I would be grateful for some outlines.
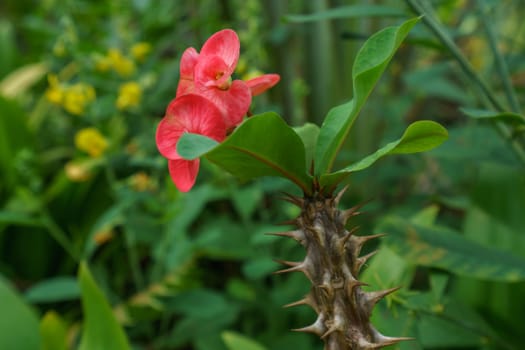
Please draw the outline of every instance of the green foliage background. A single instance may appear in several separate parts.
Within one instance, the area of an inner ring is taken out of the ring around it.
[[[410,156],[391,156],[350,177],[350,189],[343,200],[345,207],[371,199],[355,222],[362,234],[388,232],[361,278],[375,290],[400,285],[404,287],[377,307],[373,322],[384,334],[417,338],[397,346],[402,349],[521,349],[525,308],[525,186],[523,146],[524,29],[519,1],[375,1],[297,1],[213,0],[191,1],[6,1],[0,7],[0,349],[193,349],[200,350],[321,349],[316,337],[288,331],[312,323],[315,314],[307,308],[282,309],[282,305],[300,299],[309,287],[303,275],[271,275],[279,266],[273,259],[299,260],[303,253],[297,243],[263,234],[282,229],[275,224],[297,215],[297,208],[280,199],[281,193],[298,191],[282,179],[270,178],[242,183],[205,161],[196,187],[188,194],[177,193],[168,176],[165,162],[154,145],[155,128],[177,87],[179,57],[187,46],[199,48],[209,35],[224,27],[234,28],[240,35],[243,61],[238,76],[257,70],[280,73],[280,84],[254,101],[253,112],[275,111],[296,127],[308,122],[320,125],[329,109],[349,99],[352,92],[352,61],[365,39],[381,29],[421,14],[426,14],[399,49],[363,109],[335,165],[339,170],[399,137],[410,122],[428,118],[447,126],[450,140],[433,152]],[[93,87],[97,95],[78,116],[46,99],[50,73],[66,84],[85,83]],[[97,62],[115,48],[131,59],[131,47],[143,41],[152,47],[144,59],[134,59],[135,70],[128,75],[97,69]],[[101,157],[93,157],[75,146],[75,133],[87,127],[97,128],[109,145]],[[124,109],[116,107],[121,83],[138,82],[142,91],[139,105]],[[82,176],[71,176],[71,164]]]

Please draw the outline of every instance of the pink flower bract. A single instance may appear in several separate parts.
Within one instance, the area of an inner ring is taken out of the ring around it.
[[[176,97],[191,93],[203,96],[214,102],[222,113],[227,129],[231,129],[240,123],[250,107],[252,96],[258,95],[274,85],[279,81],[279,75],[275,74],[263,75],[245,82],[241,80],[232,80],[231,76],[238,62],[240,49],[240,41],[234,30],[224,29],[212,35],[203,45],[200,54],[193,48],[188,48],[182,55],[180,67],[180,78]]]
[[[199,160],[188,160],[184,159],[177,153],[176,146],[182,134],[186,132],[200,134],[208,137],[220,142],[226,137],[226,126],[221,113],[217,106],[206,98],[198,95],[188,94],[172,100],[167,109],[165,116],[158,125],[156,135],[156,141],[159,152],[168,159],[168,166],[171,177],[176,186],[180,191],[185,192],[189,191],[193,186],[195,182],[199,167]]]

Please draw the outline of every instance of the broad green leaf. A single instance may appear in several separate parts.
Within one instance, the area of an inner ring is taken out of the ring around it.
[[[1,308],[0,315],[0,349],[13,349],[36,350],[40,350],[39,322],[35,312],[23,300],[0,274],[0,304]]]
[[[228,349],[229,350],[267,350],[264,346],[253,340],[245,336],[235,332],[229,331],[224,331],[221,335]]]
[[[410,30],[417,23],[418,17],[407,21],[397,27],[388,27],[370,37],[357,54],[352,70],[353,82],[353,100],[330,110],[322,125],[315,153],[315,175],[319,176],[323,175],[329,171],[338,152],[349,132],[358,114],[375,85],[399,46]]]
[[[525,236],[522,231],[525,224],[525,217],[522,210],[525,205],[525,175],[521,166],[510,166],[491,162],[478,164],[476,177],[472,179],[470,203],[465,212],[462,230],[465,237],[482,245],[508,254],[525,257]],[[525,309],[525,282],[511,284],[502,282],[482,281],[469,278],[457,279],[453,285],[453,293],[468,305],[482,308],[486,312],[498,319],[505,320],[507,331],[520,333],[522,329],[521,324],[523,316],[515,311]]]
[[[185,159],[192,160],[200,157],[211,150],[213,148],[218,145],[218,142],[214,140],[203,135],[190,133],[184,133],[181,137],[177,143],[177,152],[181,157]]]
[[[392,217],[385,220],[381,225],[381,230],[390,234],[384,239],[390,248],[410,263],[426,266],[441,268],[459,275],[472,277],[485,280],[516,282],[525,280],[525,259],[467,240],[458,233],[447,228],[422,226],[414,224],[400,218]]]
[[[68,332],[67,327],[65,323],[57,313],[53,311],[48,311],[42,318],[40,322],[40,332],[42,339],[42,345],[41,350],[67,350],[68,348],[67,342],[68,336]]]
[[[299,135],[305,147],[306,165],[309,167],[312,163],[314,155],[315,147],[318,137],[320,129],[316,124],[311,123],[307,123],[302,126],[294,128],[295,132]]]
[[[525,124],[525,116],[516,113],[510,112],[500,112],[480,109],[466,108],[460,108],[460,111],[469,117],[480,120],[501,121],[518,124]]]
[[[427,151],[438,146],[446,140],[448,136],[447,130],[438,123],[431,121],[416,121],[407,128],[401,138],[395,141],[389,143],[372,154],[334,173],[322,176],[320,182],[322,186],[329,186],[335,184],[343,175],[347,175],[352,172],[363,170],[369,167],[382,157],[394,154],[405,154],[422,152]]]
[[[82,305],[84,320],[82,336],[79,350],[107,349],[118,350],[131,350],[130,346],[123,330],[117,321],[107,300],[102,292],[97,285],[86,263],[82,262],[79,268],[79,273],[78,277],[82,296]]]
[[[378,253],[370,260],[367,267],[360,276],[360,280],[370,285],[381,289],[385,289],[402,285],[408,285],[411,283],[415,269],[387,246],[381,245],[380,249],[378,249]]]
[[[276,114],[270,112],[251,117],[242,124],[223,142],[206,154],[207,158],[239,178],[243,181],[262,176],[279,176],[289,179],[306,192],[310,192],[311,180],[306,171],[305,158],[305,149],[302,141],[295,131],[290,127]]]
[[[76,278],[64,276],[65,277],[55,277],[41,282],[31,287],[25,294],[25,298],[32,303],[40,303],[61,301],[78,299],[80,295],[80,290]]]
[[[289,15],[285,16],[285,20],[294,23],[301,23],[331,19],[357,18],[378,16],[382,17],[391,16],[402,17],[406,15],[406,13],[398,8],[380,5],[371,5],[360,4],[356,5],[344,6],[328,9],[330,10],[323,11],[305,15]]]

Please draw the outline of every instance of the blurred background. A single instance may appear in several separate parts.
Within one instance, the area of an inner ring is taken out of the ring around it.
[[[425,12],[425,18],[414,28],[393,59],[367,103],[337,161],[341,167],[398,138],[409,123],[419,119],[434,119],[447,127],[451,136],[444,145],[427,154],[386,158],[371,169],[352,176],[342,208],[371,200],[352,224],[361,225],[360,234],[378,233],[389,218],[400,217],[416,221],[422,229],[411,236],[399,231],[367,247],[367,252],[379,246],[380,252],[369,263],[361,277],[374,290],[400,285],[404,287],[377,307],[372,321],[383,334],[417,338],[393,348],[410,349],[521,349],[524,342],[525,300],[525,185],[523,141],[524,121],[521,111],[525,97],[525,30],[521,0],[352,1],[336,0],[233,0],[161,1],[3,0],[0,4],[0,349],[76,349],[84,319],[77,273],[80,260],[87,261],[96,282],[108,300],[133,349],[257,350],[322,349],[316,336],[288,331],[313,323],[316,314],[307,307],[285,309],[281,306],[301,298],[310,287],[301,274],[271,275],[279,266],[273,259],[300,260],[304,250],[293,241],[263,234],[281,230],[276,224],[296,216],[299,209],[280,199],[282,191],[298,194],[287,181],[269,178],[243,184],[204,160],[195,189],[180,194],[169,178],[166,161],[157,151],[154,138],[156,127],[176,90],[180,55],[190,45],[198,50],[209,36],[222,28],[236,29],[241,41],[241,58],[235,75],[243,80],[264,73],[280,73],[282,82],[253,101],[252,113],[274,110],[295,127],[310,122],[320,125],[329,109],[352,98],[352,61],[366,38],[381,29]]]

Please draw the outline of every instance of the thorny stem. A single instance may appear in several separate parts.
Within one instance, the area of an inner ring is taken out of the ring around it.
[[[423,21],[449,51],[456,60],[466,75],[477,85],[484,96],[490,103],[494,109],[501,112],[505,111],[504,107],[496,98],[488,86],[476,72],[470,63],[465,57],[457,46],[444,30],[439,22],[433,15],[429,9],[425,9],[423,5],[417,0],[405,0],[416,14],[423,15]],[[496,121],[492,123],[496,129],[505,140],[509,142],[513,150],[520,161],[525,165],[525,151],[520,143],[513,138],[513,132],[502,122]]]

